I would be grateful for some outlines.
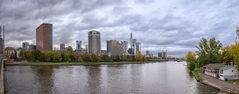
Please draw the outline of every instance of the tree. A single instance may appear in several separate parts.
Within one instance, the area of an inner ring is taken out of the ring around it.
[[[226,64],[228,64],[228,63],[233,61],[233,57],[232,46],[226,46],[228,47],[224,47],[222,50],[221,61],[222,62]]]
[[[212,63],[219,63],[220,61],[221,54],[220,51],[222,47],[222,44],[214,38],[212,38],[209,40],[205,39],[204,37],[199,43],[198,47],[197,45],[198,50],[199,50],[197,54],[198,56],[198,61],[200,65],[201,66]]]
[[[62,60],[60,52],[52,51],[48,51],[46,54],[46,60],[49,62],[60,62]]]
[[[196,54],[194,52],[190,51],[188,53],[187,51],[186,59],[187,63],[191,63],[196,61]]]
[[[65,62],[69,62],[73,60],[71,60],[71,55],[69,53],[65,53],[67,54],[64,54],[64,60]]]
[[[196,63],[196,54],[194,52],[190,51],[188,52],[187,53],[186,57],[187,65],[188,69],[192,71],[195,69]]]
[[[67,52],[71,54],[71,56],[73,52],[73,48],[70,46],[68,47],[67,48]]]
[[[138,61],[142,61],[143,59],[143,55],[142,57],[141,53],[137,53],[135,58],[137,62]]]
[[[234,44],[236,45],[231,45],[230,53],[231,53],[233,60],[234,64],[237,64],[235,65],[239,66],[239,44]],[[237,68],[239,68],[238,66]]]
[[[100,57],[97,55],[93,54],[91,55],[92,59],[92,62],[99,62],[100,61]]]

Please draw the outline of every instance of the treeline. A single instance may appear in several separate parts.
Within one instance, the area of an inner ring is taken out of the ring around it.
[[[135,56],[126,55],[118,56],[110,56],[104,55],[86,54],[82,54],[84,55],[78,54],[73,54],[72,48],[65,53],[62,53],[58,51],[49,51],[45,53],[42,53],[38,50],[29,51],[21,50],[20,52],[20,56],[19,60],[25,60],[33,62],[112,62],[129,61],[147,61],[147,58],[146,58],[142,55],[139,53]]]
[[[221,43],[217,40],[214,38],[212,38],[208,40],[204,38],[199,42],[199,43],[197,47],[198,51],[195,52],[189,51],[186,56],[186,59],[188,67],[191,70],[195,70],[193,69],[201,67],[207,64],[221,63],[228,64],[232,62],[238,66],[239,66],[239,44],[234,44],[227,46],[223,47]]]

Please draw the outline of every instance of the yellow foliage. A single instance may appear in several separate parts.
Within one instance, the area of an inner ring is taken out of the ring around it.
[[[188,51],[186,57],[186,59],[187,63],[191,63],[195,61],[196,61],[196,54],[194,52],[190,51]]]

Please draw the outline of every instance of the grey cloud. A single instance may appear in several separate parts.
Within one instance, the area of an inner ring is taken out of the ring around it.
[[[19,47],[22,41],[30,41],[35,44],[35,28],[43,22],[53,23],[54,29],[54,46],[59,45],[59,43],[65,43],[74,46],[74,40],[82,40],[85,44],[87,41],[87,32],[93,29],[100,31],[102,36],[102,46],[105,50],[105,41],[110,39],[123,40],[129,40],[129,33],[133,32],[135,38],[142,43],[142,49],[144,53],[146,49],[155,52],[165,49],[167,49],[171,55],[176,55],[183,56],[186,51],[191,50],[196,50],[195,47],[202,37],[210,38],[211,37],[215,37],[220,40],[224,44],[228,44],[233,43],[235,35],[234,32],[235,28],[239,23],[238,18],[239,0],[224,0],[220,1],[216,0],[198,0],[194,1],[188,0],[181,0],[179,1],[175,0],[171,1],[159,0],[116,0],[118,1],[110,0],[0,0],[0,24],[4,24],[7,28],[7,46],[14,46]]]

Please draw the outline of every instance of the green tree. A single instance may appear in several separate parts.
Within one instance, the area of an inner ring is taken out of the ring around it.
[[[49,62],[60,62],[62,60],[60,52],[52,51],[48,51],[46,54],[46,60]]]
[[[92,59],[92,62],[99,62],[100,60],[100,56],[93,54],[91,55]]]
[[[199,42],[199,45],[197,46],[198,50],[199,50],[197,54],[198,54],[198,61],[200,65],[201,66],[212,63],[219,63],[220,61],[221,54],[220,51],[222,47],[222,44],[214,38],[212,38],[209,40],[208,40],[204,38]]]

